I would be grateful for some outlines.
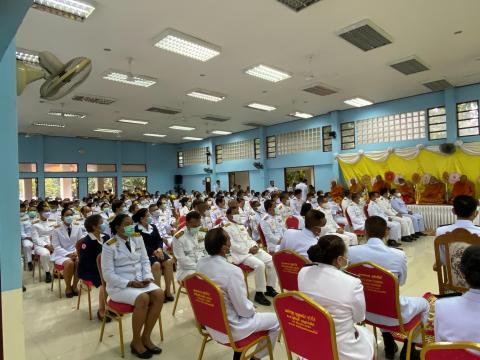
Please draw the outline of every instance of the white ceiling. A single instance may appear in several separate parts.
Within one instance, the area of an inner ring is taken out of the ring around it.
[[[428,92],[422,83],[443,78],[458,86],[480,81],[480,20],[480,0],[464,0],[460,2],[448,0],[325,0],[297,13],[275,0],[177,0],[171,1],[145,0],[96,0],[96,11],[82,24],[32,9],[28,13],[17,35],[17,46],[29,49],[53,51],[63,62],[77,56],[87,56],[94,62],[90,78],[73,93],[100,95],[118,99],[110,106],[81,103],[71,100],[71,95],[53,103],[39,103],[39,88],[41,81],[29,86],[18,100],[19,132],[69,136],[84,136],[117,139],[117,135],[94,133],[93,129],[98,127],[122,129],[121,139],[179,143],[182,136],[208,137],[206,130],[227,130],[236,132],[248,129],[243,123],[254,122],[269,125],[292,120],[287,114],[295,110],[318,114],[349,107],[342,100],[358,96],[377,102]],[[221,54],[205,63],[154,48],[153,38],[170,27],[222,47]],[[336,31],[364,19],[370,19],[392,36],[394,43],[368,52],[362,51],[337,36]],[[102,80],[101,74],[110,68],[128,70],[128,56],[134,57],[132,72],[158,78],[158,83],[148,89]],[[243,74],[244,68],[260,63],[269,64],[293,73],[293,78],[277,83],[272,83]],[[430,71],[406,76],[390,68],[387,64],[415,54],[431,67]],[[226,94],[227,98],[218,104],[186,97],[185,92],[195,88],[202,88]],[[317,81],[340,90],[338,94],[321,97],[300,90]],[[66,111],[80,111],[88,114],[87,119],[60,119],[47,116],[48,110],[60,108],[62,101]],[[179,108],[184,112],[174,116],[145,112],[152,105]],[[268,113],[248,109],[243,106],[253,101],[276,106],[278,110]],[[34,121],[63,122],[68,125],[63,130],[30,126]],[[225,123],[208,122],[199,118],[206,113],[232,117]],[[115,123],[120,117],[147,120],[151,124],[144,126]],[[172,124],[194,126],[198,130],[186,132],[167,129]],[[166,138],[157,140],[141,136],[145,131],[167,134]],[[459,30],[464,31],[458,35],[452,34]]]

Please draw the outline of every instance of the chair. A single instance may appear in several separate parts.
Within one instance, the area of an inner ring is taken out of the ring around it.
[[[176,291],[176,295],[174,305],[172,312],[172,316],[175,316],[175,313],[177,308],[180,295],[183,294],[188,295],[184,287],[183,281],[179,281],[179,287],[177,293]]]
[[[480,245],[480,236],[471,233],[467,230],[462,228],[458,228],[452,231],[437,237],[434,242],[435,256],[438,284],[440,295],[449,292],[466,292],[469,288],[460,269],[460,261],[465,248],[471,245]]]
[[[35,271],[37,267],[38,269],[38,279],[40,282],[42,278],[41,274],[42,272],[42,268],[40,262],[40,256],[33,253],[32,256],[32,264],[33,268],[32,271],[32,275],[33,281],[35,278]]]
[[[196,273],[184,278],[184,285],[187,291],[194,314],[198,331],[203,338],[198,360],[202,360],[206,343],[213,339],[205,329],[205,327],[213,329],[224,334],[228,337],[228,342],[221,345],[229,346],[236,352],[241,352],[240,360],[244,360],[249,359],[259,352],[265,349],[269,351],[270,360],[273,360],[272,346],[267,331],[262,331],[254,333],[247,337],[238,341],[234,341],[232,335],[229,323],[227,318],[223,293],[221,289],[204,275]],[[263,341],[266,343],[258,349],[251,348]]]
[[[178,219],[178,223],[177,230],[179,230],[184,227],[185,227],[186,223],[186,216],[180,216]]]
[[[355,234],[359,237],[361,237],[365,236],[365,231],[363,230],[354,230],[351,219],[349,215],[347,210],[345,210],[345,216],[347,220],[349,226],[352,230],[354,234]]]
[[[92,320],[92,316],[91,297],[91,292],[93,287],[93,283],[90,281],[82,279],[79,279],[78,290],[77,310],[79,310],[81,300],[82,290],[86,290],[87,291],[88,303],[89,316],[89,320]],[[76,244],[76,250],[78,255],[80,254],[81,250],[82,240],[78,240]]]
[[[399,295],[399,286],[397,277],[389,271],[371,262],[362,262],[348,266],[347,271],[355,275],[360,277],[363,285],[366,304],[366,311],[373,314],[385,316],[390,318],[397,319],[399,323],[398,325],[390,326],[379,324],[366,320],[365,323],[373,326],[375,338],[377,339],[377,327],[392,332],[397,332],[407,337],[407,351],[406,360],[410,360],[412,341],[419,331],[421,332],[423,343],[425,343],[425,335],[423,329],[422,314],[418,312],[408,323],[404,323],[401,313]]]
[[[282,294],[284,290],[291,291],[298,291],[298,274],[302,267],[306,264],[311,262],[302,256],[295,252],[290,250],[283,250],[273,254],[273,261],[279,282]]]
[[[63,265],[59,265],[54,263],[53,271],[52,276],[51,289],[52,293],[53,291],[54,284],[57,279],[58,283],[59,298],[62,298],[61,284],[64,267]]]
[[[429,344],[422,349],[421,354],[421,359],[424,360],[479,360],[480,358],[480,343],[466,342],[441,342],[439,343],[435,343]],[[475,353],[471,351],[471,350],[475,351]]]
[[[285,345],[288,359],[292,360],[292,353],[304,358],[311,360],[339,360],[337,349],[335,326],[332,317],[325,309],[301,292],[295,291],[281,294],[275,297],[273,301],[275,309],[285,341]]]
[[[288,217],[287,218],[285,222],[287,229],[296,229],[298,230],[300,226],[300,222],[298,218],[292,215]]]
[[[105,314],[102,322],[99,342],[102,342],[103,338],[106,321],[107,317],[117,322],[119,326],[120,348],[122,359],[125,355],[124,346],[123,330],[123,326],[122,322],[123,316],[133,312],[135,307],[129,304],[121,303],[116,302],[110,299],[106,299],[105,310]],[[104,280],[101,265],[101,253],[97,257],[97,265],[103,287],[106,289],[106,284]],[[163,331],[163,327],[160,313],[159,321],[160,337],[162,342],[164,340]]]
[[[267,245],[266,241],[265,236],[262,229],[260,223],[259,225],[258,223],[257,228],[260,238],[260,243],[261,247],[265,250],[267,250]]]
[[[363,210],[366,218],[368,219],[369,217],[368,209],[368,205],[364,205]]]
[[[249,274],[254,271],[254,269],[242,263],[238,264],[233,264],[239,267],[242,271],[244,276],[244,279],[246,287],[247,293],[247,297],[249,297],[249,293],[248,276]]]

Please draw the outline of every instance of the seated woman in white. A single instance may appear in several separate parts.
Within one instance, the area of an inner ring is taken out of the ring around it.
[[[299,290],[305,293],[328,311],[332,316],[335,326],[337,346],[340,360],[369,360],[374,358],[374,336],[366,327],[356,326],[355,324],[364,321],[366,313],[366,305],[361,280],[345,273],[341,269],[347,266],[347,247],[342,239],[335,235],[327,235],[320,238],[317,244],[308,249],[308,255],[313,264],[301,268],[298,277]]]
[[[106,283],[106,289],[108,294],[113,301],[133,305],[132,326],[133,338],[131,344],[131,352],[140,358],[150,358],[152,354],[160,354],[162,350],[151,341],[151,333],[159,317],[164,301],[164,292],[153,282],[154,278],[151,271],[150,262],[147,254],[142,236],[136,233],[132,218],[125,214],[120,214],[110,223],[111,231],[114,237],[103,244],[101,263],[103,276]]]
[[[76,242],[83,238],[83,230],[81,226],[73,224],[74,214],[72,210],[65,207],[61,212],[61,220],[62,222],[59,227],[54,230],[52,234],[52,240],[53,252],[50,259],[57,265],[61,265],[64,267],[63,271],[63,275],[66,286],[65,294],[67,298],[70,298],[77,295],[76,288],[77,290],[78,280],[76,268],[78,262],[78,258],[76,250]]]

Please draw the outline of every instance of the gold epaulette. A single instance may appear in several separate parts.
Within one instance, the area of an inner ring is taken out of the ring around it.
[[[201,227],[199,231],[201,232],[205,232],[205,233],[209,231],[209,229],[205,227]]]
[[[112,245],[115,244],[117,240],[115,239],[117,238],[113,238],[109,240],[105,243],[108,245]]]
[[[131,235],[134,237],[140,237],[141,235],[141,233],[137,232],[135,232]]]
[[[174,237],[178,239],[182,236],[184,235],[184,231],[182,230],[181,230],[175,234]]]
[[[231,225],[231,223],[229,222],[225,224],[224,223],[223,227],[227,227]]]

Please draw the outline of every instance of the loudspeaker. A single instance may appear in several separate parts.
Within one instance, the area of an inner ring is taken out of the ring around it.
[[[175,175],[174,181],[175,183],[175,185],[182,185],[183,183],[183,176],[181,175]]]
[[[329,136],[334,139],[336,139],[336,135],[337,135],[335,131],[331,131],[330,133],[329,131]]]

